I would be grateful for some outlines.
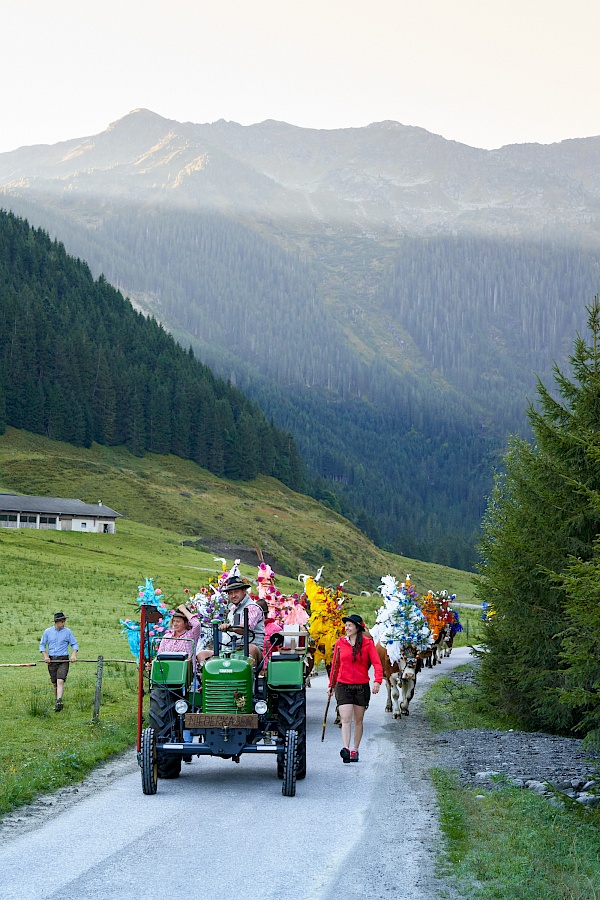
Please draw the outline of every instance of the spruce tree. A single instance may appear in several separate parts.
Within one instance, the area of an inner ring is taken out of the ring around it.
[[[564,702],[563,692],[574,679],[563,653],[566,645],[569,609],[562,583],[575,559],[584,564],[594,561],[600,503],[600,305],[597,298],[587,310],[591,344],[578,336],[570,359],[573,371],[572,381],[554,365],[557,399],[538,381],[538,407],[527,410],[534,434],[533,444],[514,439],[505,458],[506,475],[497,480],[484,522],[481,572],[484,578],[478,590],[480,599],[492,603],[494,614],[487,626],[481,676],[490,696],[501,708],[530,727],[563,731],[577,724],[582,717],[575,704]]]
[[[563,581],[566,594],[565,608],[567,627],[563,635],[561,656],[565,666],[564,687],[559,694],[561,702],[572,708],[578,717],[577,731],[586,735],[600,751],[600,566],[598,562],[600,542],[597,542],[594,558],[589,561],[573,560]]]

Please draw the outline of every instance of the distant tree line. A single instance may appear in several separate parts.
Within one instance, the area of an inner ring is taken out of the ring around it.
[[[567,360],[573,334],[585,324],[585,313],[580,297],[593,297],[600,286],[600,255],[596,250],[571,244],[568,239],[529,240],[518,237],[492,237],[472,236],[439,236],[427,239],[405,238],[396,254],[389,278],[383,279],[380,294],[382,305],[402,326],[432,368],[483,411],[487,427],[494,427],[504,434],[522,431],[527,422],[526,409],[535,392],[536,375],[549,375],[553,360]]]
[[[44,231],[31,229],[25,221],[0,211],[0,428],[9,425],[82,446],[92,444],[127,445],[134,455],[147,451],[190,459],[218,475],[236,479],[250,479],[261,473],[276,477],[295,490],[303,487],[303,464],[292,436],[268,422],[258,406],[195,359],[193,352],[183,350],[156,321],[137,312],[102,276],[95,282],[86,263],[68,256],[62,243],[52,242]]]

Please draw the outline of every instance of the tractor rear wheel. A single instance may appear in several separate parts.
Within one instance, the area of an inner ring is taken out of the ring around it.
[[[285,737],[283,765],[283,773],[282,794],[285,796],[295,796],[296,790],[296,774],[298,762],[298,733],[294,730],[288,730]]]
[[[155,733],[153,728],[149,727],[143,730],[141,737],[141,753],[140,757],[141,765],[141,769],[142,789],[144,794],[149,795],[156,794],[157,790],[158,768]]]
[[[161,743],[175,738],[174,727],[178,717],[175,711],[175,704],[179,698],[168,690],[162,689],[152,689],[150,698],[149,726],[154,730],[156,739]],[[179,777],[181,769],[182,754],[167,754],[158,750],[157,757],[158,778],[173,779]]]
[[[296,776],[299,781],[306,777],[306,694],[304,689],[299,691],[279,692],[278,697],[277,717],[279,737],[284,740],[287,732],[294,729],[297,733],[297,765]],[[277,773],[280,779],[284,777],[284,759],[278,756]]]

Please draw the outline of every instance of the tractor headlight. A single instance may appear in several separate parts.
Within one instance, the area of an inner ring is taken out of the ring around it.
[[[267,702],[263,700],[258,700],[255,704],[255,712],[260,715],[262,715],[267,712],[268,706]]]
[[[181,715],[185,714],[188,710],[189,707],[187,702],[183,699],[179,699],[175,704],[175,709],[178,714]]]

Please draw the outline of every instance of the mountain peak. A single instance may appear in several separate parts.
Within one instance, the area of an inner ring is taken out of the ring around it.
[[[171,126],[175,120],[165,118],[150,110],[143,108],[138,108],[131,111],[122,117],[109,124],[104,133],[109,132],[128,130],[143,130],[160,128],[164,129],[167,126]]]

